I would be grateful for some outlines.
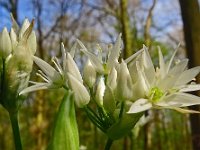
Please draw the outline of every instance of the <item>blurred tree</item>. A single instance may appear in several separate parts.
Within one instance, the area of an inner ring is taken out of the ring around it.
[[[200,58],[200,13],[198,0],[179,0],[180,4],[184,30],[185,42],[186,46],[187,54],[190,60],[189,64],[190,66],[189,67],[199,66],[200,65],[200,61],[199,56]],[[198,114],[192,114],[190,117],[192,134],[193,148],[195,150],[199,150],[200,148],[200,115]],[[192,106],[191,108],[194,110],[198,110],[199,112],[199,106]],[[197,77],[197,82],[200,83],[200,76]],[[200,93],[197,94],[200,95]]]
[[[1,0],[0,2],[0,6],[3,6],[8,12],[12,13],[13,16],[18,23],[19,23],[18,18],[19,17],[18,14],[18,6],[19,0]]]
[[[126,58],[132,55],[133,53],[133,48],[132,50],[133,46],[133,38],[131,30],[130,22],[130,18],[128,14],[128,0],[120,0],[120,9],[121,17],[120,15],[121,21],[120,19],[121,23],[121,27],[122,35],[124,46],[124,58]]]

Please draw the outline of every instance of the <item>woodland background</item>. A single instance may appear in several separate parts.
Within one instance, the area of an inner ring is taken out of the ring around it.
[[[91,49],[98,43],[102,45],[114,42],[118,34],[121,32],[124,44],[124,50],[121,56],[125,58],[142,48],[142,44],[147,45],[156,65],[157,61],[157,46],[160,46],[167,60],[176,46],[181,43],[180,49],[178,52],[179,57],[183,58],[187,56],[190,60],[189,67],[200,65],[200,13],[199,9],[200,1],[196,0],[99,0],[0,0],[0,31],[4,26],[11,27],[10,11],[20,25],[24,18],[35,19],[35,30],[37,34],[38,46],[36,55],[49,62],[52,56],[60,56],[60,42],[62,41],[67,49],[71,47],[77,37],[79,39]],[[196,150],[200,150],[200,115],[184,115],[168,110],[159,111],[155,110],[147,113],[145,118],[141,122],[132,132],[123,139],[117,141],[112,147],[113,150]],[[51,131],[57,110],[63,96],[63,91],[62,90],[55,90],[41,91],[30,93],[28,98],[20,111],[20,127],[23,146],[25,150],[45,150],[51,137]],[[88,119],[82,110],[77,109],[77,118],[79,126],[80,140],[82,147],[86,146],[88,150],[102,150],[106,139],[105,135],[98,130]],[[12,150],[14,145],[10,123],[7,112],[0,105],[0,150]],[[76,61],[81,65],[85,60],[81,53],[77,50],[76,55],[78,56]],[[32,80],[39,80],[35,74],[38,68],[35,65],[32,75]],[[193,106],[193,109],[199,110],[199,106]],[[199,76],[196,82],[200,82]]]

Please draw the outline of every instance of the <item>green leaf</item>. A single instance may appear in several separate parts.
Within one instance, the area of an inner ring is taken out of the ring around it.
[[[109,138],[113,140],[116,140],[121,138],[128,134],[139,120],[143,114],[144,113],[130,114],[125,113],[121,119],[120,119],[107,130],[107,133],[106,133]]]
[[[75,112],[74,99],[71,92],[68,92],[64,97],[63,99],[56,117],[55,125],[54,126],[52,138],[49,147],[48,145],[48,150],[79,150],[79,142],[78,129],[77,125]]]

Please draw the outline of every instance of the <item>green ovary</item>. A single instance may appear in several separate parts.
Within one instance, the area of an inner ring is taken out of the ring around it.
[[[151,88],[151,89],[148,96],[151,102],[158,102],[160,99],[164,94],[162,90],[161,91],[158,87],[155,87]]]

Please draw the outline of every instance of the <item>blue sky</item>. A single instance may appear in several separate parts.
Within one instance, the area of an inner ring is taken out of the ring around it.
[[[173,22],[173,25],[170,25],[165,28],[164,31],[160,32],[157,31],[152,28],[151,30],[152,34],[154,34],[159,37],[158,38],[163,36],[165,33],[169,32],[173,32],[174,28],[172,27],[177,26],[182,26],[182,24],[179,7],[178,0],[158,0],[158,1],[154,10],[153,14],[154,18],[154,22],[157,26],[162,27],[169,23],[169,22]],[[18,10],[19,16],[19,21],[22,22],[25,17],[28,17],[29,19],[30,20],[34,18],[34,13],[35,13],[34,9],[30,3],[30,0],[19,0]],[[54,17],[55,13],[54,13],[57,6],[50,5],[46,5],[46,0],[41,0],[42,3],[44,3],[43,7],[46,11],[45,10],[43,14],[42,12],[42,18],[46,18],[44,22],[46,26],[52,24],[52,18]],[[6,10],[1,7],[0,8],[0,31],[5,26],[9,28],[10,28],[11,24],[11,20],[10,19],[9,14]],[[141,0],[141,3],[143,8],[148,10],[152,3],[152,0]],[[74,15],[76,15],[79,10],[79,6],[75,5],[72,5],[73,9],[69,9],[73,12],[67,12]],[[137,15],[140,17],[141,14],[145,16],[145,14],[140,13],[140,9]],[[139,24],[140,28],[142,28],[141,24]],[[91,0],[89,1],[92,2]]]

